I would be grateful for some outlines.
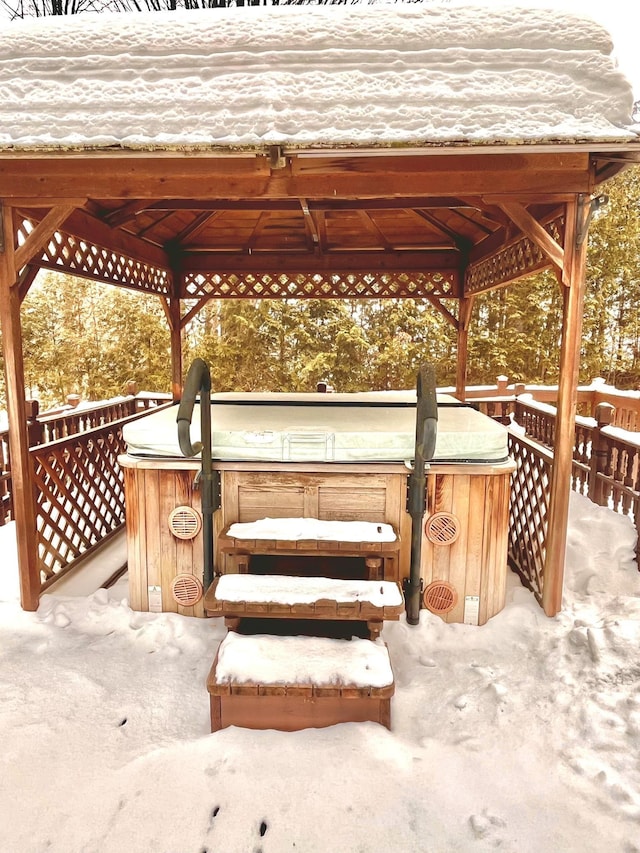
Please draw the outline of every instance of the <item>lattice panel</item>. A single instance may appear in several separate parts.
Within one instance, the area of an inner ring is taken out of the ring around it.
[[[36,517],[40,570],[43,583],[123,524],[125,518],[124,505],[124,479],[116,457],[125,450],[120,423],[113,424],[33,449],[31,453],[34,469],[34,481],[36,492]]]
[[[436,296],[442,298],[453,297],[457,291],[458,273],[454,270],[410,273],[256,273],[237,274],[233,273],[185,273],[181,298],[205,298],[227,299],[248,298],[252,299],[373,298],[392,298]]]
[[[520,436],[509,433],[509,451],[517,466],[511,485],[509,542],[508,553],[510,564],[520,576],[524,584],[533,591],[539,602],[542,598],[548,517],[549,485],[553,458],[550,452]]]
[[[521,238],[468,268],[465,277],[465,294],[472,294],[482,292],[535,272],[550,265],[549,259],[536,243],[527,236]],[[559,245],[564,244],[564,216],[558,216],[543,226]]]
[[[37,263],[45,268],[106,282],[121,284],[136,290],[164,295],[170,295],[170,289],[167,271],[111,250],[80,239],[64,231],[55,231]],[[16,239],[20,242],[38,224],[23,217],[18,226]]]

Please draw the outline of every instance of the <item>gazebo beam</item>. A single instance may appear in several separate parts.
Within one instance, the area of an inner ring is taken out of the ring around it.
[[[24,368],[20,313],[20,297],[15,259],[13,208],[2,204],[0,211],[0,316],[5,364],[6,389],[12,485],[13,515],[15,519],[20,583],[21,604],[23,609],[32,611],[38,608],[40,584],[37,556],[37,536],[31,463],[26,422]]]
[[[269,158],[260,154],[234,157],[182,156],[153,157],[145,154],[123,154],[109,159],[109,168],[105,168],[103,156],[75,153],[50,160],[25,155],[19,158],[19,169],[15,157],[0,156],[0,196],[8,199],[33,197],[62,199],[66,196],[106,199],[209,199],[358,198],[446,196],[453,197],[509,193],[521,198],[527,194],[553,194],[562,186],[564,194],[590,192],[593,187],[593,167],[588,151],[539,154],[515,151],[491,154],[476,153],[453,159],[444,154],[413,154],[399,157],[390,155],[347,157],[324,155],[306,157],[293,153],[287,157],[285,168],[270,170]]]
[[[586,239],[579,240],[579,235],[584,234],[589,208],[588,200],[581,196],[567,205],[565,230],[563,280],[569,285],[563,289],[563,319],[553,468],[551,475],[542,604],[546,614],[552,617],[561,609],[573,455],[583,309],[586,277],[585,273],[587,245]]]
[[[372,273],[389,271],[404,272],[446,271],[448,275],[454,270],[457,276],[460,265],[460,254],[455,250],[447,251],[410,250],[402,251],[326,251],[320,254],[305,252],[294,254],[285,254],[278,252],[253,252],[249,254],[235,254],[209,251],[195,252],[187,251],[181,254],[180,267],[182,273],[211,272],[243,274],[249,272],[285,272],[290,273],[355,272]]]

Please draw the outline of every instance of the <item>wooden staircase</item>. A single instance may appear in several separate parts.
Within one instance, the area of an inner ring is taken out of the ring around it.
[[[231,725],[257,729],[272,728],[289,731],[344,722],[376,721],[390,728],[390,704],[395,686],[387,648],[379,637],[384,620],[397,620],[404,611],[403,595],[398,582],[381,579],[350,580],[321,577],[252,574],[245,571],[218,577],[206,592],[204,604],[207,615],[224,617],[229,632],[220,645],[206,682],[210,698],[212,732]],[[380,543],[329,542],[306,540],[300,549],[297,542],[289,540],[227,542],[225,546],[247,555],[266,553],[321,552],[324,557],[343,557],[346,550],[364,557],[373,549],[380,560]],[[386,559],[393,560],[399,549],[397,534],[393,543],[382,543]],[[239,564],[249,568],[249,558]]]

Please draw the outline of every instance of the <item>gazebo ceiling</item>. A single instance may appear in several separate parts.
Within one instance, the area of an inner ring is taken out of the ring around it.
[[[286,153],[278,146],[267,155],[221,156],[147,155],[134,151],[109,158],[97,153],[23,154],[16,159],[0,154],[0,183],[5,198],[29,224],[25,235],[47,216],[47,209],[61,211],[58,234],[38,262],[42,266],[183,298],[247,296],[374,295],[453,297],[494,287],[552,263],[562,266],[555,254],[563,244],[563,206],[576,193],[588,197],[601,181],[637,157],[630,142],[609,150],[592,153],[578,146],[557,151],[481,153],[476,149],[436,150],[408,154],[344,152],[339,156]],[[368,290],[358,279],[357,289],[319,290],[307,282],[299,289],[291,284],[237,288],[234,282],[250,273],[287,276],[362,273],[411,276],[414,282],[396,278],[393,284]],[[130,278],[122,264],[93,260],[89,248],[150,267]],[[158,269],[175,282],[170,291],[158,278]],[[214,282],[213,276],[225,277],[221,290]],[[511,258],[508,262],[493,260],[500,253]]]

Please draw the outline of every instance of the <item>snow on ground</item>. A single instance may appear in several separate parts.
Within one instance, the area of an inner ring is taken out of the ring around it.
[[[205,679],[223,632],[220,621],[130,611],[124,585],[79,598],[44,596],[37,614],[24,613],[18,607],[13,526],[0,529],[0,852],[7,853],[346,853],[479,851],[637,853],[640,848],[640,580],[634,561],[635,530],[629,521],[576,495],[572,497],[564,609],[555,619],[546,618],[530,594],[511,577],[507,607],[482,628],[447,624],[423,611],[418,628],[400,621],[384,628],[396,679],[391,732],[372,722],[290,733],[232,728],[210,735]]]

